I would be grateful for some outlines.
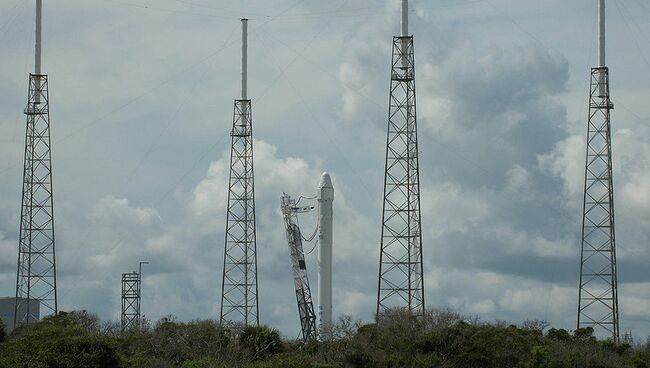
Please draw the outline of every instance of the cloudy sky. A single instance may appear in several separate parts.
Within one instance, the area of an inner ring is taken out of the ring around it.
[[[151,262],[145,269],[143,310],[150,319],[172,314],[183,320],[218,317],[222,265],[229,148],[233,106],[240,84],[240,17],[249,17],[249,94],[253,100],[261,319],[293,338],[299,331],[288,252],[278,206],[281,192],[313,196],[321,171],[331,171],[335,188],[334,312],[369,321],[375,309],[391,41],[399,26],[399,5],[397,0],[242,0],[45,0],[43,70],[50,78],[57,240],[59,303],[62,310],[87,309],[107,319],[119,319],[121,273],[136,269],[139,259]],[[546,319],[556,326],[571,329],[575,326],[589,69],[596,61],[596,1],[414,0],[411,4],[411,29],[415,36],[426,299],[429,307],[446,307],[487,320]],[[646,70],[650,67],[650,7],[646,0],[608,1],[608,54],[613,101],[613,138],[621,327],[639,337],[650,335],[650,141],[650,89]],[[33,66],[33,1],[2,0],[0,10],[0,295],[14,295],[27,81]],[[316,251],[308,257],[314,293],[316,286]],[[313,230],[313,217],[303,217],[305,232]]]

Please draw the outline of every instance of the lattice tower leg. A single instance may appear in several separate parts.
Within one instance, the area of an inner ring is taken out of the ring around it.
[[[619,320],[615,232],[611,140],[610,113],[613,108],[609,94],[609,75],[607,67],[592,68],[591,76],[585,174],[583,219],[579,290],[578,319],[577,324],[578,328],[591,327],[606,333],[618,341],[619,337]]]
[[[385,172],[379,271],[377,309],[377,319],[385,309],[398,307],[405,308],[413,315],[423,315],[425,307],[424,298],[423,260],[422,251],[418,146],[416,114],[414,50],[412,36],[400,36],[393,39],[392,66]]]
[[[39,319],[39,310],[46,314],[56,314],[58,310],[57,301],[55,248],[51,150],[48,83],[47,75],[39,74],[30,74],[28,103],[25,112],[27,117],[24,162],[21,215],[17,272],[16,299],[14,325],[27,324]]]
[[[247,325],[259,325],[257,270],[255,216],[253,149],[251,106],[251,100],[236,100],[235,104],[231,145],[230,171],[223,270],[220,321],[226,320],[243,322]]]

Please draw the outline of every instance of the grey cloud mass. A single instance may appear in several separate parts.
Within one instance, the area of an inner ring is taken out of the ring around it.
[[[250,16],[249,92],[253,106],[261,319],[293,338],[299,331],[288,253],[279,210],[279,194],[313,195],[322,170],[332,172],[335,189],[334,313],[371,321],[375,304],[391,41],[398,28],[398,1],[300,1],[135,1],[131,2],[54,0],[45,2],[44,70],[50,77],[60,308],[86,309],[111,320],[119,317],[120,274],[134,269],[141,258],[151,262],[145,269],[143,309],[152,320],[172,313],[182,320],[218,317],[233,99],[239,95],[240,17]],[[546,319],[555,326],[572,329],[575,324],[587,98],[587,72],[595,61],[595,1],[487,1],[413,0],[410,24],[415,37],[426,299],[428,307],[448,307],[489,320]],[[650,50],[641,32],[650,14],[646,5],[631,0],[624,11],[609,7],[609,65],[612,71],[614,171],[622,328],[641,338],[650,335],[650,277],[646,271],[650,256],[650,104],[650,88],[642,81]],[[0,7],[0,295],[13,295],[15,286],[24,118],[22,113],[32,61],[32,2],[7,0]],[[308,258],[314,289],[316,260],[314,252]],[[307,216],[302,224],[308,233],[316,223]]]

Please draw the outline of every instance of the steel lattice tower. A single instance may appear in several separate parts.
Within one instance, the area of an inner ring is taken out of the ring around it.
[[[256,238],[252,127],[251,100],[247,98],[247,19],[242,19],[243,30],[242,35],[242,99],[235,100],[233,126],[231,132],[231,148],[230,171],[223,271],[220,318],[222,324],[224,320],[241,321],[247,325],[251,324],[259,325],[259,317],[257,275]]]
[[[122,273],[121,315],[121,328],[122,332],[130,330],[134,328],[142,328],[143,324],[143,320],[141,312],[142,288],[143,277],[142,270],[142,266],[150,263],[141,261],[139,264],[139,272]]]
[[[25,145],[18,261],[17,269],[16,300],[14,319],[14,325],[27,324],[39,318],[32,314],[31,303],[40,303],[40,309],[47,313],[58,313],[57,300],[54,223],[49,107],[48,76],[41,73],[41,34],[42,0],[36,0],[35,65],[35,73],[30,74],[29,81],[28,103],[24,111],[26,115],[26,134]]]
[[[297,214],[311,211],[314,207],[298,207],[296,201],[292,199],[289,195],[283,193],[281,200],[281,211],[283,215],[285,226],[285,231],[289,247],[294,279],[295,290],[300,319],[302,336],[304,341],[316,340],[318,336],[316,324],[316,319],[306,266],[305,256],[302,243],[302,237],[298,222]]]
[[[408,35],[408,1],[402,0],[402,35],[393,38],[391,82],[386,157],[380,257],[377,308],[377,319],[385,309],[393,307],[404,307],[414,315],[423,315],[425,306],[422,252],[418,148],[416,114],[414,52],[413,37]]]
[[[605,64],[605,7],[604,0],[598,0],[599,8],[599,67],[591,68],[591,74],[587,139],[581,255],[577,328],[592,327],[603,329],[618,342],[619,336],[619,320],[614,212],[610,114],[613,107],[609,93],[609,71]]]
[[[121,315],[121,328],[122,332],[131,330],[140,327],[141,315],[140,307],[141,295],[141,276],[138,272],[122,273]]]

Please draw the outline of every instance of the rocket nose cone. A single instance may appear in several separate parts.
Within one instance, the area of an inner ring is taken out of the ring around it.
[[[320,183],[319,184],[319,188],[333,188],[332,182],[329,173],[325,172],[324,172],[321,177]]]

